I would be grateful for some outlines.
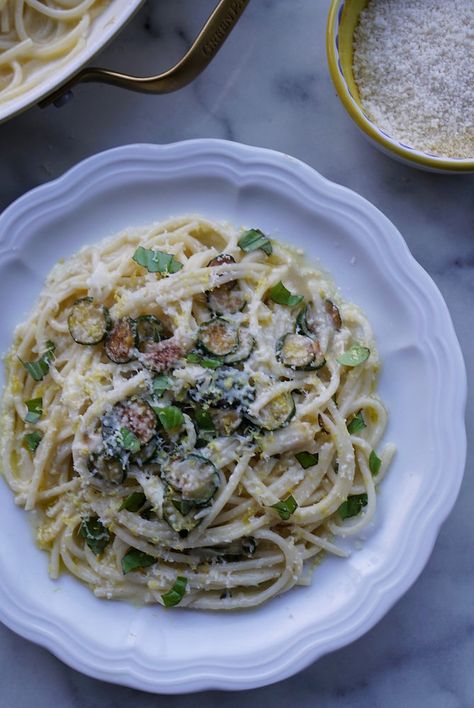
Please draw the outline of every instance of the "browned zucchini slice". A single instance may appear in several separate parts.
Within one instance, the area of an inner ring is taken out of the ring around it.
[[[196,454],[191,454],[183,458],[176,458],[168,463],[163,470],[162,475],[170,487],[179,495],[183,502],[189,502],[196,505],[205,505],[210,501],[215,494],[219,486],[219,476],[215,465],[208,459]]]
[[[111,323],[109,312],[106,307],[95,303],[93,297],[84,297],[75,301],[71,308],[68,318],[68,327],[71,335],[75,342],[84,345],[92,345],[97,344],[103,340],[106,335]]]
[[[274,398],[261,408],[256,416],[247,416],[249,420],[262,429],[266,431],[274,431],[288,424],[295,414],[296,409],[293,397],[290,392],[285,392]]]
[[[232,324],[223,318],[217,317],[216,318],[202,324],[199,329],[198,338],[198,343],[203,350],[212,355],[222,357],[235,353],[239,345],[239,338],[238,329]]]
[[[113,327],[107,336],[105,342],[105,351],[109,359],[115,363],[121,364],[126,363],[135,358],[136,334],[136,328],[134,320],[127,317],[118,320]]]
[[[318,342],[311,338],[300,334],[288,333],[281,338],[277,343],[276,352],[277,357],[284,365],[296,370],[315,370],[322,367],[325,363],[325,359],[321,352]]]

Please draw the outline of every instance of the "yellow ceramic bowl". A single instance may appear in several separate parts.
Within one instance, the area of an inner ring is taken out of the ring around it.
[[[369,0],[332,0],[329,13],[326,36],[328,61],[331,76],[342,103],[354,121],[376,146],[386,154],[414,167],[439,172],[461,173],[474,171],[474,157],[467,159],[443,158],[414,148],[391,137],[377,126],[374,122],[364,111],[361,105],[358,89],[354,79],[352,68],[353,42],[353,34],[361,12],[367,4]]]

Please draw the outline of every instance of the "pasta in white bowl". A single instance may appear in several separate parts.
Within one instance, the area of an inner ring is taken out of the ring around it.
[[[351,554],[345,559],[329,553],[313,572],[310,585],[290,589],[253,609],[219,612],[189,607],[166,611],[160,605],[100,599],[67,571],[56,580],[47,577],[47,554],[32,543],[31,515],[17,505],[7,484],[1,484],[2,508],[0,527],[5,543],[0,545],[0,619],[14,631],[46,647],[76,669],[99,678],[155,692],[177,693],[212,688],[248,688],[267,684],[293,674],[323,654],[354,640],[373,626],[418,576],[430,553],[440,525],[454,503],[461,482],[466,446],[463,420],[466,386],[462,358],[445,303],[430,278],[415,262],[398,232],[382,214],[359,196],[328,181],[298,161],[275,152],[222,141],[200,140],[168,145],[132,145],[108,151],[79,164],[60,179],[26,194],[0,217],[0,298],[5,304],[0,325],[0,346],[3,353],[11,348],[14,329],[31,313],[50,271],[57,261],[131,225],[166,219],[170,214],[201,213],[214,221],[259,228],[272,239],[277,254],[278,241],[288,241],[309,256],[300,270],[320,261],[334,275],[340,291],[322,274],[342,318],[351,301],[359,304],[372,325],[383,366],[379,375],[379,391],[390,412],[386,438],[397,443],[397,452],[376,494],[376,508],[370,524],[354,536],[333,538],[334,545]],[[58,355],[67,342],[78,350],[105,349],[105,341],[95,345],[74,345],[66,321],[63,334],[53,336]],[[169,250],[184,267],[163,280],[169,288],[186,269],[186,256],[169,246]],[[297,281],[282,279],[291,295],[309,297],[300,276]],[[235,251],[236,261],[255,259],[268,264],[266,253],[245,254]],[[279,529],[291,525],[264,504],[265,510]],[[344,520],[336,515],[337,525],[359,523],[369,504],[355,516]],[[29,364],[48,352],[45,341],[39,352],[23,352]],[[367,437],[381,460],[384,456],[384,439],[378,444]],[[350,436],[352,440],[374,434],[370,427]],[[144,233],[127,246],[132,258]],[[41,427],[41,416],[27,432],[44,432]],[[151,275],[133,262],[138,278]],[[18,581],[26,567],[33,582]],[[17,415],[23,419],[27,410],[23,402]],[[267,291],[264,305],[275,310]],[[191,596],[187,584],[180,605]],[[370,349],[371,336],[359,343]],[[223,242],[214,243],[216,253],[224,248]],[[172,589],[172,579],[159,597]],[[82,549],[85,539],[80,535],[77,546]],[[144,576],[154,565],[138,572]],[[293,307],[295,320],[301,308]]]
[[[322,553],[345,555],[336,538],[359,534],[373,516],[376,503],[375,484],[384,477],[394,446],[378,449],[388,416],[375,391],[379,361],[369,322],[357,307],[341,299],[328,275],[305,264],[303,253],[270,239],[257,229],[245,230],[191,216],[138,229],[129,229],[56,265],[29,319],[18,327],[8,363],[1,432],[3,471],[20,505],[40,511],[37,534],[39,544],[50,551],[50,572],[56,578],[63,566],[92,587],[97,596],[209,609],[235,609],[257,605],[299,584],[307,584]]]

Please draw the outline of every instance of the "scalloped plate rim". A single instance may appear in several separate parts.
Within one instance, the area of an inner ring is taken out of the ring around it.
[[[288,659],[289,653],[285,647],[265,663],[234,666],[222,664],[220,660],[212,666],[196,663],[186,667],[186,679],[174,668],[167,678],[151,674],[148,666],[136,664],[127,673],[121,664],[131,653],[121,656],[113,668],[104,656],[102,666],[87,661],[87,655],[81,645],[71,646],[69,635],[62,635],[58,626],[31,626],[0,603],[0,618],[11,629],[47,648],[72,667],[97,678],[154,692],[173,693],[214,688],[243,689],[265,685],[286,678],[326,653],[352,642],[371,628],[406,591],[420,574],[428,559],[442,523],[453,507],[462,479],[466,449],[464,414],[467,392],[466,374],[461,352],[446,305],[437,287],[423,268],[415,261],[402,237],[390,221],[368,201],[346,188],[329,181],[307,165],[291,157],[275,151],[212,139],[198,139],[163,145],[138,144],[114,148],[87,158],[56,179],[30,191],[8,207],[0,217],[0,258],[17,250],[2,238],[3,230],[42,203],[42,197],[49,195],[53,201],[66,192],[69,184],[78,186],[83,178],[127,160],[154,162],[156,158],[170,161],[203,160],[211,155],[234,160],[242,166],[254,163],[285,172],[290,180],[297,178],[304,182],[309,190],[323,196],[323,201],[329,197],[346,204],[364,217],[368,215],[382,227],[386,246],[399,267],[403,263],[412,272],[399,271],[426,299],[436,302],[438,319],[434,331],[442,323],[449,333],[450,354],[458,367],[456,391],[452,395],[451,405],[454,415],[462,421],[457,442],[456,474],[443,491],[443,509],[426,516],[416,556],[394,587],[368,609],[368,618],[322,642],[314,634],[316,629],[308,624],[302,643],[294,646],[297,655]],[[4,596],[4,585],[0,579],[0,596]],[[380,584],[380,578],[373,583]]]

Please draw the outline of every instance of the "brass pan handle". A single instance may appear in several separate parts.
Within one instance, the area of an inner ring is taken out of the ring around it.
[[[250,0],[221,0],[214,10],[185,56],[175,65],[163,73],[148,77],[137,77],[124,74],[105,69],[92,67],[83,69],[59,88],[39,103],[40,107],[44,107],[53,103],[58,106],[62,105],[71,95],[71,88],[81,82],[99,82],[121,87],[138,92],[161,94],[175,91],[192,82],[208,65],[224,43],[247,6]]]

